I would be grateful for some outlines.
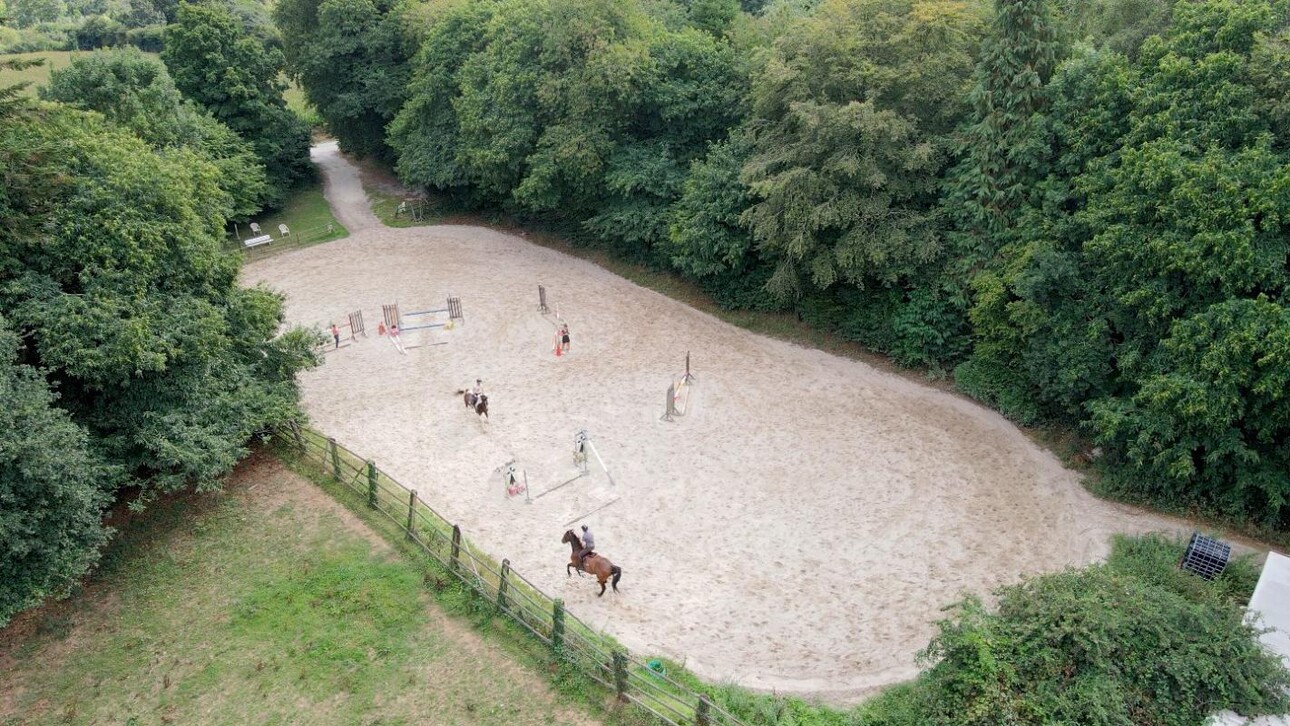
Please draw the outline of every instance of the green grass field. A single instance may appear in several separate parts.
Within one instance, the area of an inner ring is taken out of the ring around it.
[[[435,608],[423,584],[424,572],[373,534],[332,499],[267,455],[243,465],[223,493],[180,497],[157,504],[140,519],[125,526],[87,589],[67,602],[46,607],[0,632],[0,724],[92,723],[261,724],[311,723],[396,724],[499,724],[595,723],[588,714],[563,705],[541,676],[516,664],[506,653]]]
[[[35,98],[37,86],[47,83],[53,69],[67,67],[77,52],[73,51],[40,51],[28,53],[0,55],[0,60],[16,59],[27,60],[45,59],[45,63],[40,66],[34,66],[18,71],[10,69],[0,69],[0,87],[5,87],[25,82],[30,84],[23,90],[23,95]]]
[[[253,220],[260,225],[263,232],[274,236],[274,242],[246,250],[247,259],[257,259],[283,252],[346,237],[349,232],[335,219],[323,194],[323,185],[320,181],[295,189],[282,209],[262,214]],[[254,236],[247,224],[239,224],[235,233],[243,240]],[[278,224],[286,224],[292,234],[282,237],[278,229]],[[243,249],[239,239],[231,238],[229,244],[231,248]]]
[[[306,99],[303,90],[293,81],[288,80],[288,86],[283,95],[288,108],[305,121],[313,128],[320,128],[323,124],[322,118]]]

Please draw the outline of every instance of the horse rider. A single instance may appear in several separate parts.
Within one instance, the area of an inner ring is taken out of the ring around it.
[[[595,545],[594,536],[588,526],[584,524],[581,528],[582,532],[582,538],[583,548],[580,554],[581,567],[585,570],[585,562],[588,557],[594,554],[593,551]]]
[[[482,395],[482,379],[477,379],[474,386],[472,387],[470,391],[472,398],[472,405],[476,404],[479,402]]]

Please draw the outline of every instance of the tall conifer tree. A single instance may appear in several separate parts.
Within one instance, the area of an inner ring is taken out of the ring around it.
[[[986,259],[1003,244],[999,236],[1011,226],[1035,181],[1039,178],[1046,153],[1037,116],[1046,107],[1045,88],[1057,64],[1060,49],[1046,0],[997,0],[991,31],[983,44],[970,97],[973,108],[972,119],[962,132],[959,164],[950,175],[947,203],[959,230],[968,234],[967,255],[978,260]]]

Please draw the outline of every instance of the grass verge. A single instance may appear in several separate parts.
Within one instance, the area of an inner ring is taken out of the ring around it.
[[[0,55],[0,60],[34,60],[43,59],[44,65],[28,67],[22,70],[0,69],[0,88],[25,83],[30,84],[23,90],[21,95],[35,99],[37,86],[47,84],[52,70],[69,66],[77,51],[37,51],[35,52]]]
[[[0,724],[121,723],[283,724],[287,723],[594,724],[586,712],[568,709],[537,674],[520,669],[497,649],[440,614],[423,587],[425,572],[354,520],[353,516],[267,455],[243,464],[223,492],[169,498],[124,527],[107,552],[104,566],[76,598],[38,610],[0,633]]]
[[[234,235],[228,241],[228,248],[243,251],[248,261],[264,258],[288,251],[347,237],[348,232],[333,215],[324,195],[321,179],[299,187],[292,191],[283,208],[266,214],[256,220],[263,232],[274,237],[274,242],[247,249],[239,241],[255,236],[246,225],[238,225]],[[281,223],[290,230],[290,235],[283,236],[278,228]]]
[[[324,124],[322,117],[314,107],[308,102],[303,91],[294,80],[286,79],[287,87],[283,94],[284,99],[289,110],[290,110],[307,123],[313,129],[321,129]]]
[[[428,557],[423,549],[409,540],[401,527],[377,509],[373,509],[365,496],[335,479],[321,464],[290,446],[282,445],[276,449],[277,456],[294,472],[307,479],[347,509],[409,562],[415,563],[432,598],[449,615],[465,619],[481,635],[527,669],[545,674],[554,688],[565,698],[594,713],[612,726],[652,726],[658,723],[638,710],[614,707],[612,694],[577,672],[565,654],[553,654],[549,647],[532,637],[522,626],[507,618],[499,616],[495,603],[480,596],[439,563]],[[462,546],[475,549],[466,541]]]

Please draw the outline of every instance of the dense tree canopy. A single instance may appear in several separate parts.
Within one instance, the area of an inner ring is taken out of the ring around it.
[[[1284,334],[1290,231],[1290,162],[1285,141],[1286,16],[1261,3],[1212,0],[1176,6],[1168,34],[1146,40],[1135,62],[1108,50],[1089,50],[1065,64],[1051,83],[1053,107],[1043,119],[1050,171],[1035,187],[1043,193],[1022,210],[1017,228],[1000,234],[1000,254],[973,281],[978,296],[971,314],[978,341],[972,358],[959,370],[959,380],[970,391],[1025,419],[1056,418],[1086,425],[1111,454],[1108,483],[1120,491],[1174,503],[1198,502],[1225,513],[1278,527],[1290,526],[1290,476],[1271,474],[1290,453],[1284,431],[1290,408],[1282,390],[1267,390],[1279,374],[1277,344]],[[1262,340],[1253,348],[1241,341],[1255,332]]]
[[[41,88],[41,97],[79,108],[103,113],[109,120],[130,130],[159,151],[188,148],[202,155],[218,168],[218,184],[229,196],[230,205],[224,212],[229,219],[245,221],[265,205],[269,192],[264,170],[251,146],[204,110],[182,97],[161,61],[133,49],[115,51],[101,51],[73,58],[70,66],[52,71],[49,86]]]
[[[113,124],[102,116],[54,104],[33,108],[7,107],[0,116],[0,219],[0,390],[4,392],[0,430],[0,497],[5,503],[0,520],[0,623],[45,596],[62,593],[93,561],[104,536],[98,520],[103,504],[124,487],[143,492],[142,502],[157,492],[190,486],[211,487],[242,457],[255,436],[299,415],[294,373],[313,362],[313,335],[300,330],[280,335],[281,299],[264,289],[244,289],[236,283],[238,259],[221,249],[231,196],[220,184],[220,169],[200,152],[184,145],[157,150],[126,127]]]
[[[391,0],[283,0],[274,7],[274,18],[282,33],[288,69],[302,84],[308,99],[319,112],[345,151],[362,156],[374,156],[390,162],[395,160],[385,141],[386,127],[406,99],[409,74],[407,44],[402,33],[402,17]]]
[[[286,87],[281,78],[285,63],[282,53],[247,31],[227,6],[217,2],[180,3],[175,24],[168,27],[162,58],[179,90],[252,145],[268,176],[271,206],[281,205],[288,188],[313,174],[309,159],[310,135],[308,125],[287,109],[282,93]]]
[[[57,396],[39,369],[16,363],[20,340],[4,316],[0,318],[0,439],[0,536],[0,626],[17,612],[40,603],[45,598],[65,595],[77,578],[98,560],[98,551],[108,534],[99,521],[108,496],[103,483],[113,481],[118,474],[93,448],[86,431],[55,405]]]
[[[963,116],[965,90],[980,32],[980,16],[961,2],[902,2],[898,0],[828,0],[785,32],[755,86],[752,128],[755,149],[744,170],[755,202],[743,217],[761,247],[780,261],[774,284],[781,291],[798,291],[804,284],[826,289],[841,281],[858,285],[892,283],[938,256],[939,242],[936,210],[940,173],[949,158],[950,134]]]

